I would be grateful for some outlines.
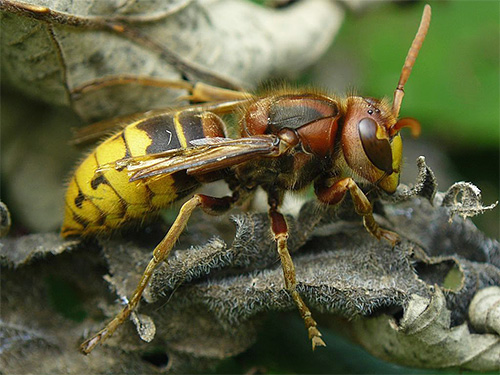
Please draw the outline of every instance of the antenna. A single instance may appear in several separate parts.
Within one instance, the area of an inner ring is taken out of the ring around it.
[[[420,50],[429,28],[431,17],[431,7],[427,3],[424,8],[420,24],[416,35],[408,52],[400,77],[397,87],[394,93],[392,111],[396,119],[398,117],[404,93],[404,87],[410,75],[413,66]]]

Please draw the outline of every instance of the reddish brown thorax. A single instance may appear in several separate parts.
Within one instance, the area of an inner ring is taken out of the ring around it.
[[[313,154],[319,157],[323,157],[329,155],[333,152],[335,139],[338,127],[337,121],[339,117],[339,108],[336,101],[328,97],[316,94],[308,93],[304,94],[293,94],[263,98],[250,105],[243,120],[243,136],[248,136],[268,134],[282,134],[285,141],[289,143],[293,137],[289,131],[294,132],[304,152]]]

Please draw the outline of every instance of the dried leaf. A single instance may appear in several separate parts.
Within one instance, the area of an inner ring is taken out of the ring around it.
[[[480,191],[474,184],[463,182],[457,182],[450,187],[442,199],[442,206],[448,208],[450,213],[450,221],[454,214],[457,214],[463,218],[472,217],[485,212],[486,211],[491,210],[497,206],[498,202],[495,203],[488,206],[483,205]]]
[[[476,293],[470,305],[469,312],[469,317],[472,325],[477,332],[484,333],[488,332],[500,335],[500,287],[496,286],[491,286],[493,287],[485,288]]]
[[[143,314],[137,314],[136,312],[132,312],[131,319],[136,327],[138,333],[141,339],[146,342],[151,342],[154,337],[156,332],[156,328],[154,322],[151,317]]]
[[[2,291],[1,295],[2,319],[0,326],[0,366],[5,373],[30,374],[55,374],[116,373],[131,374],[160,372],[147,361],[142,361],[140,355],[135,353],[125,353],[121,350],[105,348],[90,358],[82,356],[78,351],[78,345],[84,333],[92,328],[92,319],[78,321],[65,315],[64,310],[71,307],[67,300],[63,306],[57,306],[57,295],[63,288],[69,288],[71,296],[84,306],[85,312],[89,317],[99,317],[97,306],[105,301],[106,285],[99,276],[104,270],[98,251],[88,246],[82,251],[65,252],[56,256],[49,256],[44,259],[33,258],[29,264],[24,263],[15,269],[2,268],[1,277]],[[37,238],[30,237],[28,242],[22,238],[16,246],[26,254],[34,245],[40,248],[46,248],[55,241],[49,237],[38,236]],[[60,245],[56,244],[53,251],[44,251],[46,255],[54,253]]]
[[[55,233],[48,233],[44,234],[36,234],[24,236],[20,238],[6,238],[1,240],[0,245],[0,264],[11,267],[18,267],[29,263],[36,259],[45,257],[49,254],[54,255],[60,254],[65,251],[75,248],[80,242],[79,240],[64,240]]]
[[[420,196],[429,200],[429,202],[433,203],[437,189],[437,183],[435,175],[427,165],[424,156],[417,157],[417,166],[418,170],[417,181],[414,187],[409,188],[403,185],[399,186],[396,193],[391,196],[385,196],[384,199],[395,202],[399,202],[415,196]]]
[[[328,47],[342,20],[343,12],[339,6],[327,0],[304,1],[279,10],[262,7],[246,1],[187,1],[163,2],[160,6],[148,0],[122,2],[80,1],[31,1],[27,3],[5,0],[2,4],[2,75],[18,88],[31,95],[54,104],[69,105],[86,120],[107,118],[125,113],[175,105],[179,96],[186,95],[186,91],[144,86],[140,80],[146,78],[182,81],[183,74],[193,80],[201,80],[225,86],[256,84],[278,72],[282,75],[295,74],[316,60]],[[121,78],[123,83],[109,85],[111,79]],[[131,80],[139,83],[123,85]]]
[[[5,237],[8,233],[10,229],[11,225],[11,219],[9,210],[6,204],[1,201],[0,202],[0,237]]]
[[[470,333],[466,323],[458,326],[451,326],[450,312],[446,305],[446,300],[440,288],[436,287],[430,299],[416,295],[412,296],[403,316],[400,321],[384,316],[368,319],[358,319],[353,324],[356,337],[370,352],[378,357],[409,366],[431,368],[459,368],[476,371],[498,371],[500,367],[500,335]]]

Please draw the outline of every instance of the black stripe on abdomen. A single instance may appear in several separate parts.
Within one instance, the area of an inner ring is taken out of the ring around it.
[[[184,136],[189,146],[189,141],[199,139],[205,138],[204,134],[203,129],[202,119],[199,112],[189,111],[184,111],[179,113],[178,120],[181,125]]]
[[[171,115],[161,115],[163,116],[158,116],[147,119],[136,125],[137,129],[141,130],[147,133],[148,137],[151,139],[151,143],[146,150],[146,154],[151,154],[163,152],[169,150],[178,149],[182,147],[177,136],[175,128],[173,116]]]

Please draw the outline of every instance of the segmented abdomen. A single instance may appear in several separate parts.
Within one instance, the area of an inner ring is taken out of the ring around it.
[[[199,185],[198,181],[183,171],[153,179],[130,182],[126,168],[120,171],[109,167],[98,173],[99,168],[120,159],[187,147],[190,140],[211,136],[223,136],[221,129],[208,129],[198,111],[182,111],[177,113],[163,115],[139,121],[129,125],[122,131],[109,138],[97,147],[78,167],[69,183],[65,201],[65,217],[61,232],[63,237],[78,235],[82,236],[112,231],[134,221],[141,221],[195,190]]]

